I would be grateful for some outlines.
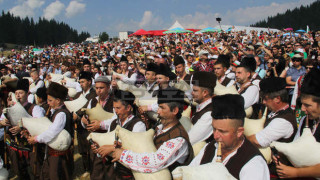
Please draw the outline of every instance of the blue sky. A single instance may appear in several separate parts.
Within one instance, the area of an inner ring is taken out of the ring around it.
[[[259,20],[265,19],[269,16],[284,12],[288,9],[293,9],[302,5],[308,5],[316,0],[0,0],[0,10],[9,11],[16,15],[23,17],[33,17],[37,20],[40,16],[49,19],[55,19],[59,21],[63,21],[79,31],[87,31],[92,35],[98,34],[104,31],[108,32],[111,36],[117,35],[119,31],[135,31],[141,28],[148,30],[161,29],[167,29],[177,20],[186,28],[203,28],[217,25],[215,18],[219,16],[222,18],[222,24],[229,25],[249,25]]]

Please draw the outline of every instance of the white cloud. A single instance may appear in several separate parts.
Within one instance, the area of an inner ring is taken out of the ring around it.
[[[43,10],[43,17],[50,20],[51,19],[52,19],[61,13],[65,7],[65,5],[59,1],[58,0],[54,2],[53,2],[49,5]]]
[[[113,25],[109,25],[106,29],[110,33],[122,31],[135,31],[141,28],[148,30],[153,29],[163,29],[163,20],[158,16],[154,16],[152,12],[150,11],[145,11],[141,19],[142,20],[135,20],[131,19],[127,21],[123,22],[124,21],[116,23],[118,24]]]
[[[71,1],[66,9],[66,14],[65,12],[66,17],[70,18],[76,15],[84,12],[86,7],[86,4],[78,2],[79,1],[72,0],[74,1]]]
[[[9,10],[12,13],[17,16],[24,17],[28,16],[31,17],[35,15],[34,10],[35,12],[35,9],[39,8],[46,2],[43,0],[28,0],[26,1],[19,1],[18,5],[15,6]]]
[[[140,23],[139,24],[140,27],[142,27],[148,24],[152,21],[152,12],[150,11],[145,11],[142,19]]]
[[[249,25],[258,21],[265,19],[269,16],[273,16],[278,13],[282,13],[289,9],[293,9],[302,5],[308,5],[315,1],[313,0],[298,0],[300,1],[284,3],[280,4],[280,3],[273,2],[268,5],[264,6],[260,6],[241,8],[231,11],[230,10],[225,13],[220,14],[218,13],[208,13],[196,12],[193,14],[189,14],[182,16],[178,16],[174,14],[170,17],[174,20],[172,21],[178,20],[186,28],[204,28],[210,26],[214,26],[218,25],[215,18],[219,16],[222,18],[221,24],[236,25]]]

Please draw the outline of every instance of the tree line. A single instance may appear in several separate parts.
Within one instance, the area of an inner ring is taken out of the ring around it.
[[[307,25],[309,26],[310,30],[320,30],[320,1],[318,0],[307,6],[301,6],[292,10],[288,10],[284,13],[275,15],[276,16],[269,17],[265,20],[262,20],[256,23],[251,25],[253,27],[261,27],[282,29],[290,27],[294,29],[295,30],[302,29],[306,29]]]
[[[68,42],[72,42],[77,43],[83,41],[91,35],[87,32],[82,32],[79,34],[76,30],[72,28],[67,24],[53,20],[48,20],[44,18],[39,18],[38,22],[35,22],[33,18],[28,17],[24,18],[17,17],[9,12],[5,13],[3,10],[0,19],[0,43],[9,43],[21,45],[38,45],[36,46],[53,45],[62,44]]]

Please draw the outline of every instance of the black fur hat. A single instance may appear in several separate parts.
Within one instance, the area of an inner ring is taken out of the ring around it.
[[[316,68],[314,68],[310,70],[310,71],[305,77],[302,84],[301,89],[301,93],[306,94],[312,95],[318,97],[320,97],[320,70]]]
[[[211,89],[213,91],[216,85],[216,81],[217,79],[215,74],[211,72],[210,72],[198,71],[200,72],[195,72],[192,79],[192,84],[196,86],[207,88]]]
[[[215,96],[212,100],[212,111],[211,115],[213,119],[239,119],[244,120],[245,116],[246,116],[244,108],[244,99],[241,95],[227,94],[225,95],[219,96]]]
[[[55,98],[59,98],[59,99],[64,101],[66,98],[68,94],[68,89],[62,85],[59,84],[54,82],[51,82],[47,90],[47,95],[49,95]]]

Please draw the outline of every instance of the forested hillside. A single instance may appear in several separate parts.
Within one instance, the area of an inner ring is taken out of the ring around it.
[[[9,13],[2,12],[0,19],[0,43],[11,43],[21,45],[53,45],[62,44],[66,42],[80,42],[84,41],[88,37],[91,35],[87,32],[83,32],[79,33],[68,25],[62,22],[58,22],[54,20],[48,20],[41,18],[36,22],[31,18],[24,18],[16,17]]]
[[[251,25],[251,26],[256,27],[267,27],[281,29],[291,27],[295,30],[302,29],[306,29],[307,24],[311,30],[320,30],[320,2],[319,0],[307,6],[302,6],[298,8],[296,8],[292,10],[287,10],[285,13],[281,14],[276,14],[278,15],[272,17],[268,17],[266,20],[262,20],[256,23]]]

